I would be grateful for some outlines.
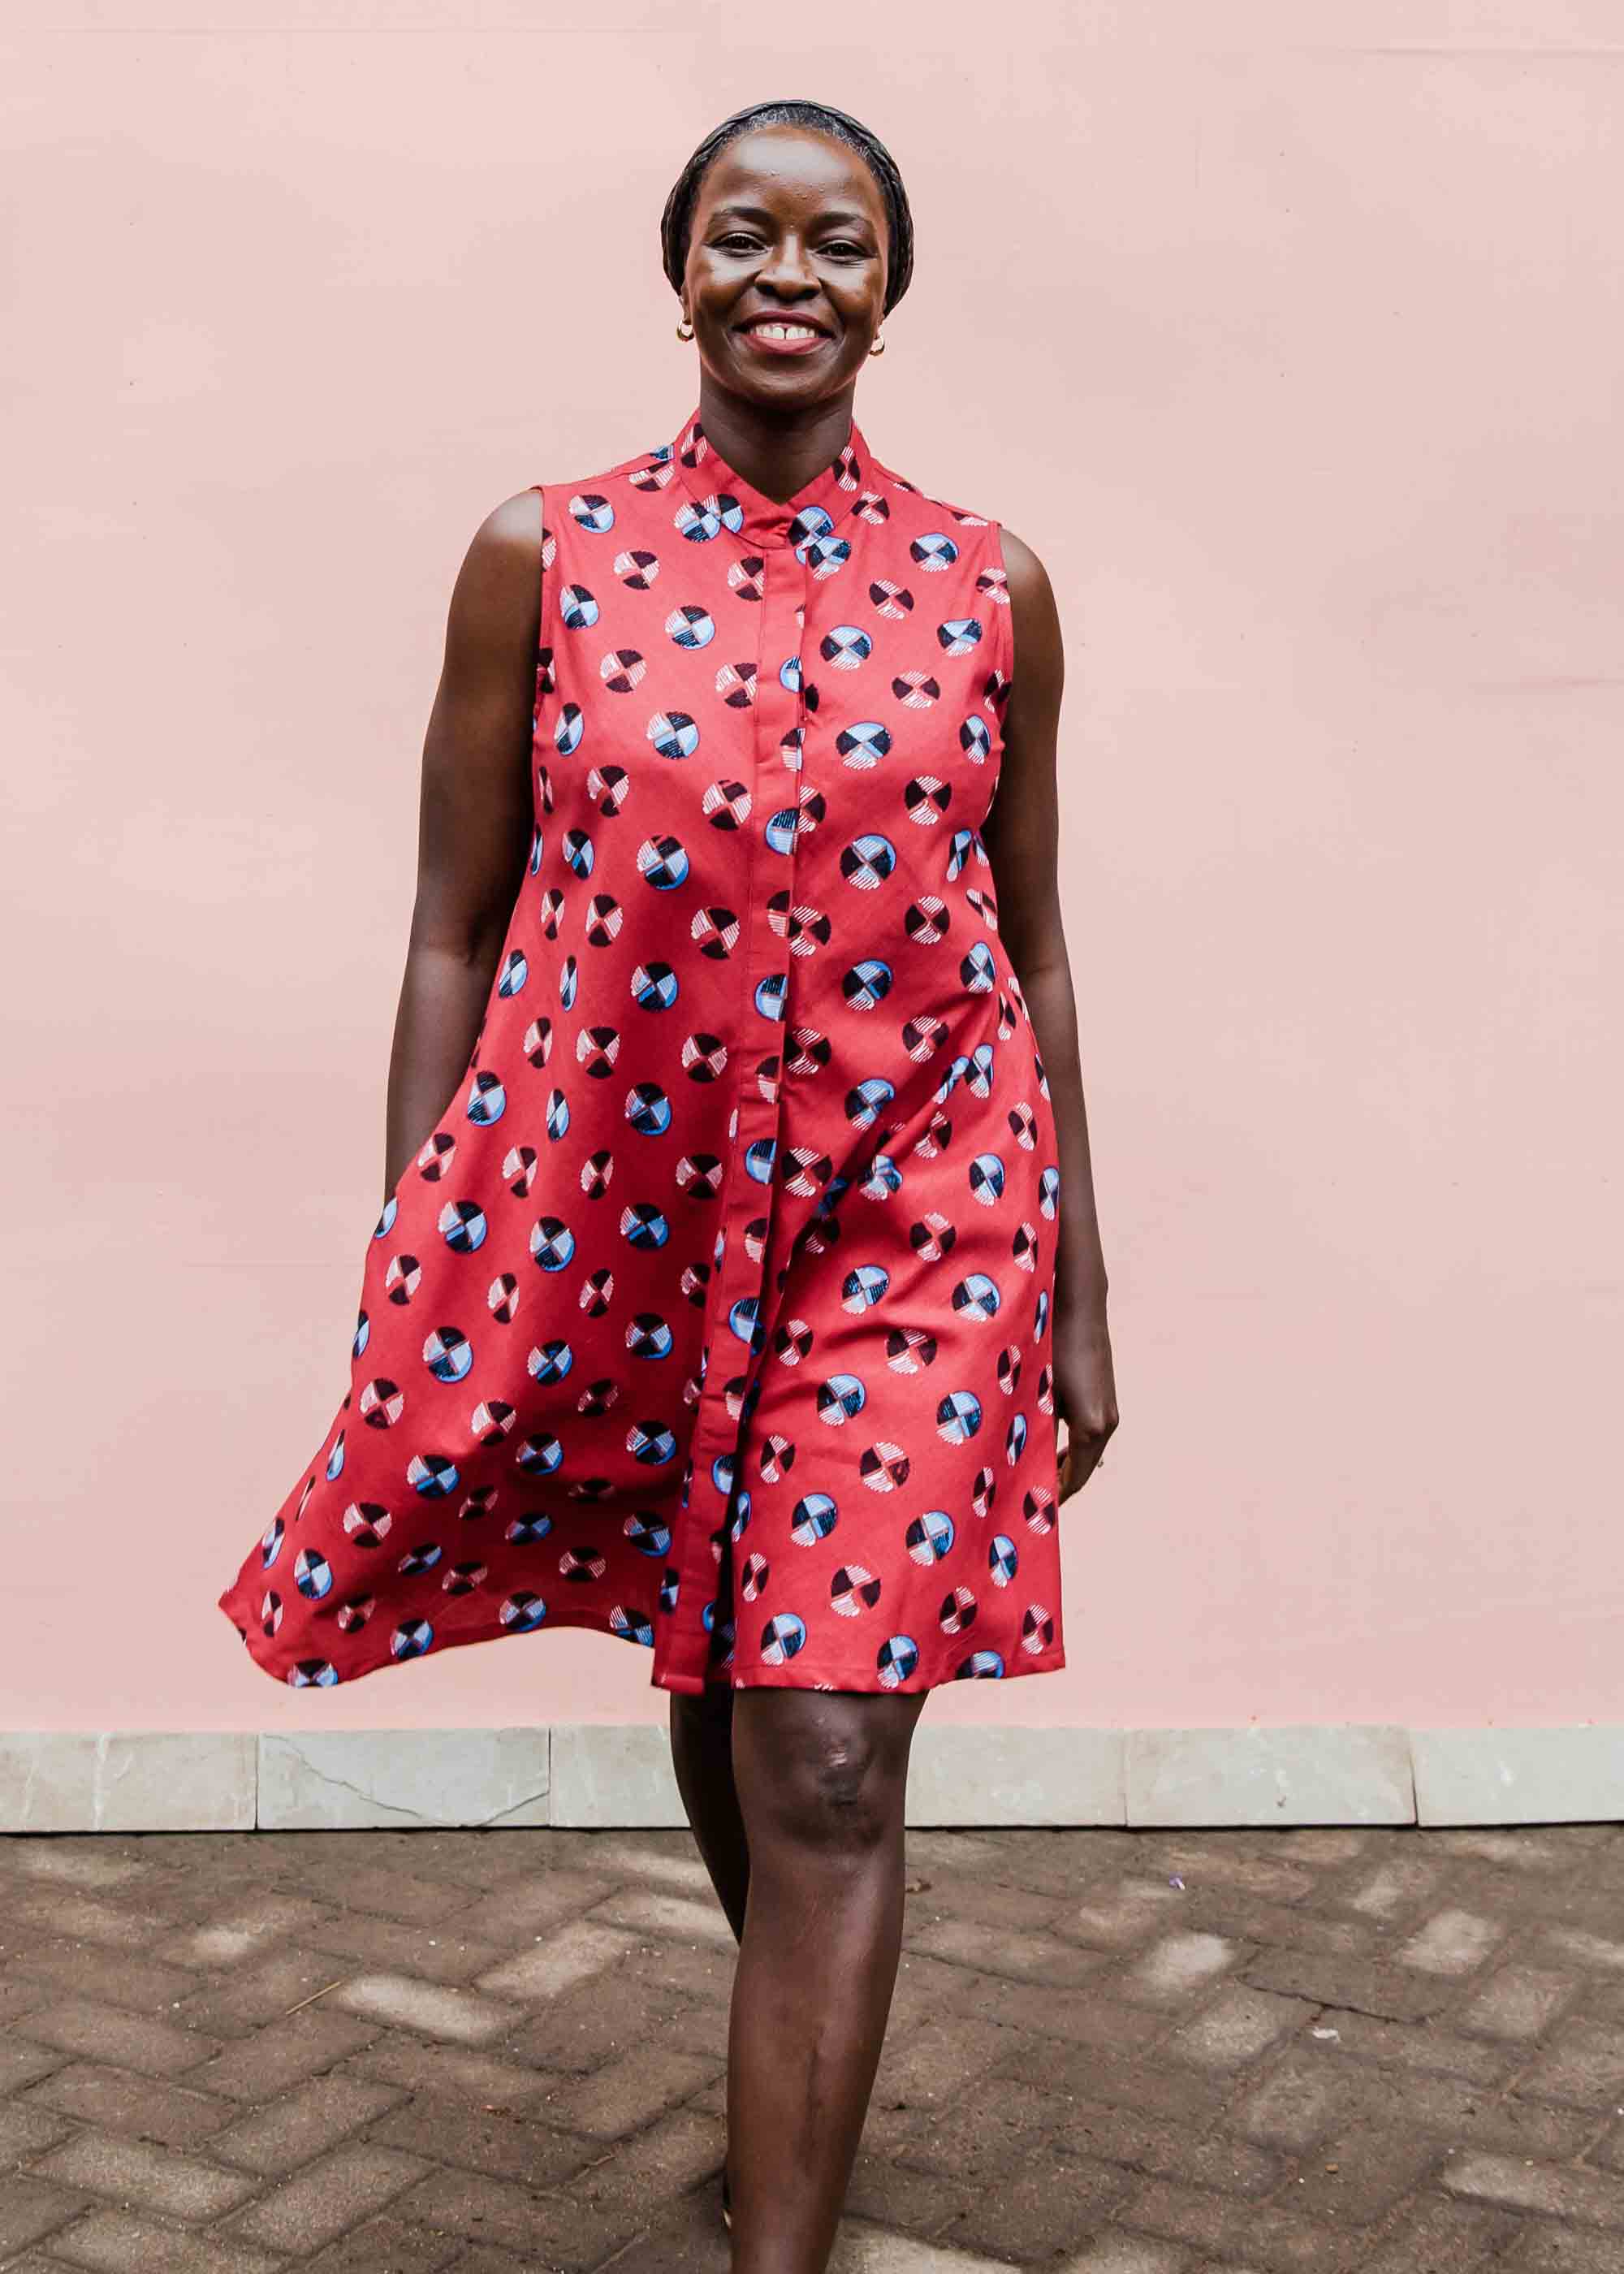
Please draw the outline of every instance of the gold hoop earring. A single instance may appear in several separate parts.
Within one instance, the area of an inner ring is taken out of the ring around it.
[[[870,355],[883,354],[885,350],[883,337],[883,333],[876,333],[876,338],[871,344],[868,351]]]
[[[689,320],[685,317],[679,320],[676,328],[676,335],[680,340],[688,341],[693,339],[695,333],[694,328]]]

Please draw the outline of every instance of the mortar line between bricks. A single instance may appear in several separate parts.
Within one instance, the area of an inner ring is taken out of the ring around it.
[[[648,2240],[652,2226],[646,2226],[629,2238],[592,2270],[590,2274],[611,2274],[611,2270],[629,2252],[639,2248]],[[455,2261],[448,2274],[455,2274]],[[683,2194],[691,2193],[693,2189],[684,2189]]]
[[[1408,2027],[1417,2026],[1411,2018],[1344,2002],[1326,2002],[1315,1999],[1310,1994],[1252,1983],[1242,1971],[1233,1977],[1259,1994],[1286,1998],[1303,2003],[1320,2013],[1346,2013],[1377,2021]]]
[[[1619,2108],[1596,2120],[1595,2112],[1585,2108],[1582,2104],[1548,2100],[1538,2096],[1522,2096],[1515,2090],[1518,2080],[1538,2067],[1545,2053],[1543,2045],[1515,2075],[1503,2083],[1497,2098],[1500,2104],[1532,2110],[1556,2108],[1571,2113],[1576,2118],[1590,2117],[1599,2123],[1598,2130],[1564,2166],[1597,2172],[1600,2176],[1617,2177],[1617,2173],[1590,2163],[1587,2159],[1617,2128]]]

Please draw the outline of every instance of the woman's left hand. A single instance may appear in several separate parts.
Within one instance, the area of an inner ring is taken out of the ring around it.
[[[1118,1412],[1109,1334],[1102,1304],[1098,1309],[1056,1321],[1053,1363],[1056,1430],[1064,1421],[1066,1435],[1059,1464],[1059,1499],[1061,1503],[1079,1489],[1099,1465],[1107,1442],[1118,1426]]]

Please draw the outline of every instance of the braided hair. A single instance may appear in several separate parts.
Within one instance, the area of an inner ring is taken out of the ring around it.
[[[899,171],[887,147],[862,124],[844,111],[812,100],[760,102],[734,113],[717,125],[695,149],[667,198],[660,224],[664,273],[680,295],[684,281],[692,216],[703,176],[723,147],[741,133],[763,125],[802,125],[819,131],[851,147],[863,158],[881,190],[889,223],[889,255],[886,295],[882,313],[888,314],[907,288],[913,271],[914,231],[911,212]]]

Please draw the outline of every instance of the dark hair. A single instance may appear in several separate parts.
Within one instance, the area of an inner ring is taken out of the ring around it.
[[[882,313],[888,314],[906,289],[912,276],[914,234],[911,212],[898,166],[884,145],[862,124],[844,111],[815,101],[790,100],[756,103],[731,115],[712,130],[694,151],[668,196],[660,223],[664,273],[680,294],[685,272],[692,215],[702,177],[720,150],[741,133],[763,125],[803,125],[822,132],[855,149],[865,161],[880,188],[887,213],[890,239],[886,297]]]

